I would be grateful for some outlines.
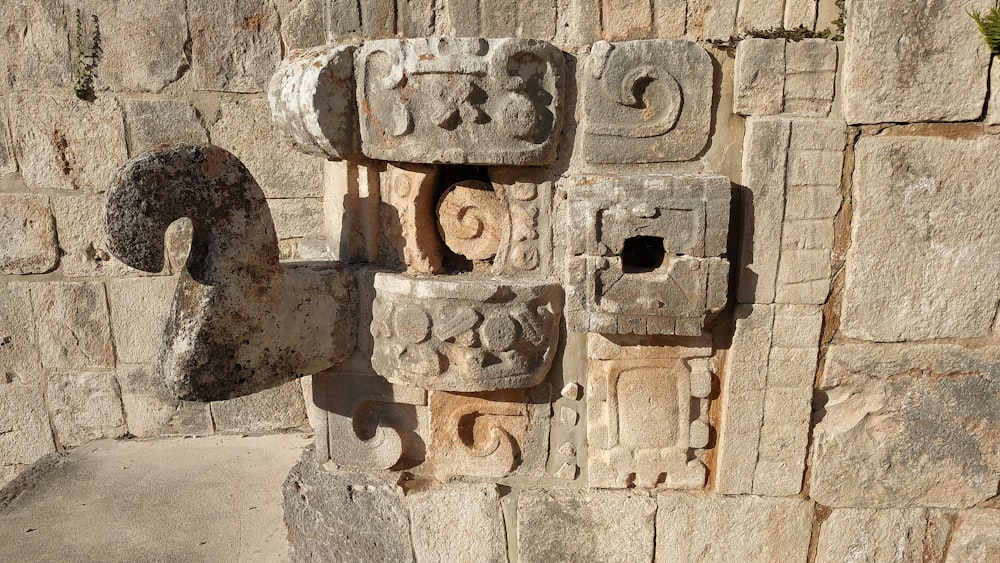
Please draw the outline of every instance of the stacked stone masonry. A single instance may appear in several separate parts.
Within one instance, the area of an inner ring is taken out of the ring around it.
[[[118,3],[14,0],[0,5],[0,350],[0,488],[41,457],[101,438],[267,432],[312,426],[316,439],[285,483],[285,508],[292,560],[679,561],[999,561],[1000,552],[1000,356],[996,249],[997,69],[967,10],[986,10],[990,0],[964,3],[846,0],[844,41],[815,36],[841,14],[834,0],[572,0],[490,1],[203,0]]]

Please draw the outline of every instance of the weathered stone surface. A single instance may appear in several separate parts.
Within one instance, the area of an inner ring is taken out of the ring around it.
[[[443,11],[449,22],[448,28],[452,35],[459,37],[520,37],[550,40],[554,39],[556,27],[557,0],[545,0],[529,2],[519,2],[512,0],[454,0],[445,3]]]
[[[319,235],[323,230],[324,221],[322,200],[315,198],[303,198],[301,199],[278,199],[270,200],[268,204],[275,227],[276,234],[280,240],[292,238],[300,238],[312,235]]]
[[[427,449],[427,457],[437,478],[443,481],[455,478],[480,478],[495,479],[510,475],[541,476],[544,472],[549,443],[550,391],[546,384],[530,389],[510,389],[485,393],[461,394],[433,391],[429,395],[431,434]]]
[[[851,0],[847,7],[849,14],[845,33],[844,112],[848,123],[975,120],[982,113],[987,87],[989,49],[967,15],[967,10],[987,11],[994,4],[989,0],[974,0],[965,4],[935,0],[918,0],[904,4]]]
[[[615,561],[626,562],[650,561],[653,556],[655,503],[653,499],[623,491],[529,489],[521,492],[518,498],[518,512],[517,531],[519,560],[523,563],[556,561],[597,562]]]
[[[381,205],[379,172],[376,164],[369,161],[354,162],[346,161],[326,161],[324,165],[324,192],[323,203],[327,244],[332,258],[346,263],[375,262],[378,257],[381,226],[380,209]]]
[[[123,412],[120,390],[113,372],[67,372],[51,374],[48,378],[45,394],[52,425],[57,443],[65,448],[78,446],[98,438],[120,438],[127,433],[126,423]]]
[[[323,158],[342,159],[356,156],[360,151],[357,107],[355,103],[354,57],[355,47],[350,45],[327,45],[292,52],[278,67],[271,79],[268,89],[268,95],[275,131],[287,142],[302,152]]]
[[[430,389],[465,392],[531,387],[541,382],[549,371],[558,346],[562,293],[558,285],[535,285],[519,283],[497,283],[489,280],[456,276],[440,277],[414,277],[403,274],[378,273],[375,278],[376,297],[372,307],[371,333],[375,339],[375,349],[371,362],[376,372],[394,383]]]
[[[837,42],[821,39],[808,39],[800,41],[788,41],[785,46],[784,113],[803,116],[824,117],[829,115],[835,93],[835,85],[838,61]]]
[[[349,356],[355,345],[355,323],[354,275],[337,263],[309,263],[282,267],[278,262],[277,238],[262,191],[245,167],[233,155],[217,147],[188,145],[135,158],[121,168],[109,192],[104,215],[112,252],[131,265],[150,272],[162,269],[166,227],[181,217],[190,218],[195,225],[192,252],[179,278],[170,319],[164,334],[162,365],[167,383],[179,398],[194,400],[221,400],[259,391],[327,368]]]
[[[268,80],[281,57],[282,47],[279,31],[279,16],[272,0],[192,0],[188,5],[194,87],[200,90],[218,90],[230,92],[259,92],[264,90]]]
[[[291,471],[283,486],[285,522],[288,530],[289,554],[292,561],[411,561],[413,556],[410,540],[409,520],[403,497],[403,491],[392,478],[382,478],[360,473],[345,473],[324,469],[317,462],[310,446],[305,450],[300,461]]]
[[[813,517],[813,503],[796,499],[777,499],[747,496],[731,498],[707,497],[681,493],[661,493],[657,498],[656,539],[656,562],[693,563],[703,561],[773,561],[805,563],[808,555]]]
[[[209,404],[181,401],[171,395],[153,367],[146,365],[119,365],[117,372],[118,381],[129,434],[138,437],[149,437],[165,435],[205,435],[213,433],[213,423]]]
[[[31,285],[24,283],[0,283],[0,381],[10,380],[17,373],[35,372],[40,367],[39,358],[39,349],[36,336],[35,323],[29,289]]]
[[[0,73],[0,83],[6,88],[15,88],[19,90],[29,90],[37,88],[57,88],[69,86],[72,80],[67,25],[70,17],[64,1],[56,0],[7,0],[0,5]]]
[[[508,559],[506,554],[507,544],[503,518],[496,484],[482,485],[452,485],[424,490],[406,497],[410,513],[412,541],[416,562],[471,561],[490,563],[506,563]]]
[[[554,182],[541,174],[527,172],[523,168],[509,167],[494,167],[489,170],[491,185],[505,204],[507,221],[502,225],[499,245],[492,269],[494,275],[548,274],[552,271],[553,253],[553,216]]]
[[[641,40],[614,44],[601,41],[591,47],[590,57],[581,78],[584,99],[583,150],[585,161],[599,163],[622,163],[681,161],[694,159],[706,145],[711,125],[713,82],[712,62],[706,51],[696,43],[685,41],[657,40]]]
[[[1000,258],[1000,232],[990,227],[1000,211],[1000,202],[991,186],[1000,171],[995,155],[1000,148],[1000,140],[985,136],[972,139],[952,140],[940,137],[882,137],[861,139],[856,146],[851,246],[848,252],[841,327],[845,336],[881,342],[988,335],[993,327],[1000,290],[1000,272],[993,266]]]
[[[576,178],[568,193],[565,220],[567,250],[565,278],[567,286],[566,322],[569,331],[611,334],[653,334],[698,336],[709,318],[726,306],[729,263],[725,257],[729,221],[730,181],[721,175],[696,175],[590,176]]]
[[[748,38],[738,43],[736,51],[736,60],[734,68],[734,112],[743,115],[769,115],[781,113],[783,105],[785,78],[785,40],[776,39]]]
[[[16,94],[11,97],[11,116],[15,150],[24,180],[30,188],[42,190],[56,189],[69,190],[80,189],[92,192],[101,192],[106,189],[116,168],[127,159],[122,110],[113,98],[99,98],[93,102],[85,102],[72,97],[62,98],[36,94]]]
[[[281,20],[281,33],[286,49],[290,50],[307,48],[327,42],[326,22],[327,0],[295,0],[286,4],[293,4],[287,13],[283,14]]]
[[[441,270],[444,249],[436,228],[434,210],[438,171],[436,167],[415,165],[399,166],[387,164],[378,179],[378,186],[380,203],[378,209],[377,262],[392,269],[401,269],[422,274],[437,273]]]
[[[0,179],[16,172],[18,168],[15,155],[13,142],[10,131],[10,124],[8,116],[6,100],[0,97]]]
[[[1000,474],[1000,392],[996,347],[971,350],[952,345],[856,345],[833,346],[827,352],[825,369],[818,385],[826,397],[825,414],[814,430],[810,495],[819,503],[834,507],[967,507],[996,495]]]
[[[81,18],[88,20],[94,19],[99,27],[99,51],[94,79],[96,88],[119,91],[159,92],[170,83],[178,79],[189,66],[185,50],[188,34],[185,4],[158,0],[142,0],[126,2],[105,2],[98,0],[82,0],[81,5]],[[75,19],[70,15],[71,29],[71,46],[75,40]]]
[[[968,510],[960,513],[949,546],[945,563],[960,563],[964,562],[991,563],[997,561],[1000,556],[1000,510],[990,509]]]
[[[31,285],[31,296],[42,364],[48,368],[71,369],[107,368],[115,366],[106,296],[104,284],[97,282],[84,283],[55,283],[35,284]]]
[[[279,139],[272,129],[269,107],[267,101],[259,99],[223,101],[220,107],[220,117],[210,128],[212,142],[230,151],[243,161],[260,184],[268,198],[288,198],[319,197],[323,194],[322,181],[322,161],[293,149]]]
[[[421,163],[448,163],[538,165],[553,162],[562,125],[563,54],[545,41],[516,39],[448,38],[422,38],[409,40],[381,40],[365,42],[357,57],[357,75],[362,147],[365,156],[382,160]]]
[[[211,403],[211,411],[216,431],[221,432],[269,432],[304,427],[307,423],[301,389],[298,381],[291,381],[282,385],[238,398]]]
[[[399,36],[408,37],[426,37],[434,34],[435,9],[432,0],[416,0],[405,2],[396,2],[392,0],[372,0],[360,3],[350,0],[330,0],[327,5],[327,27],[331,40],[345,36],[376,38],[382,38]]]
[[[124,101],[125,113],[125,121],[128,130],[130,153],[134,156],[153,150],[183,143],[203,144],[208,142],[206,130],[200,121],[193,106],[187,102],[179,100],[143,100],[132,99]]]
[[[438,228],[444,243],[450,250],[471,260],[489,260],[495,256],[501,242],[503,225],[509,222],[505,208],[500,199],[487,183],[474,180],[466,180],[452,185],[443,193],[438,202],[436,211]]]
[[[687,38],[695,41],[710,40],[725,40],[736,34],[735,23],[739,4],[739,0],[688,0],[687,11]]]
[[[874,563],[892,563],[902,561],[941,561],[945,551],[951,526],[940,512],[921,508],[905,509],[846,509],[834,509],[821,526],[816,558],[816,563],[831,563],[847,561],[864,561]],[[968,562],[973,559],[961,559]]]
[[[808,29],[816,29],[818,7],[818,3],[813,0],[786,0],[785,5],[784,28],[790,30],[800,26],[806,27]]]
[[[43,273],[56,269],[59,259],[55,226],[49,206],[49,198],[43,195],[27,194],[0,194],[0,274],[24,274]]]
[[[318,452],[330,459],[340,467],[369,470],[410,467],[424,460],[429,431],[428,427],[427,392],[421,389],[393,385],[375,374],[345,372],[334,369],[314,375],[313,402],[323,414],[323,432],[317,435]]]
[[[834,96],[837,65],[837,47],[835,42],[821,39],[808,39],[800,41],[786,41],[782,39],[756,39],[750,38],[740,42],[737,48],[737,59],[734,72],[734,112],[746,115],[770,115],[782,113],[801,116],[824,117],[829,114]]]
[[[695,450],[707,446],[708,412],[708,396],[712,387],[712,376],[705,359],[695,359],[699,351],[680,346],[619,346],[614,354],[591,354],[608,358],[588,361],[587,392],[587,440],[589,451],[589,483],[590,487],[613,488],[639,487],[648,488],[661,486],[678,489],[699,489],[705,484],[706,467]],[[604,337],[592,333],[587,339],[595,342],[587,346],[593,352],[610,345]],[[704,440],[699,439],[697,429],[705,428]]]
[[[736,18],[736,28],[742,30],[766,30],[782,27],[784,22],[785,0],[759,0],[752,2],[739,2]]]
[[[148,274],[128,266],[110,254],[106,231],[102,223],[103,196],[81,196],[52,198],[52,204],[59,241],[61,271],[67,277],[118,277]],[[170,270],[164,269],[156,273],[169,274]]]
[[[0,467],[33,463],[42,456],[55,451],[55,447],[43,398],[38,385],[10,382],[0,372]]]
[[[1000,132],[1000,101],[1000,72],[1000,65],[994,66],[990,66],[990,94],[987,103],[987,110],[984,119],[984,123],[988,132],[995,134]]]
[[[160,351],[163,332],[169,316],[171,302],[176,284],[176,278],[147,278],[143,279],[109,280],[107,288],[112,325],[118,362],[128,364],[146,363],[155,361]]]

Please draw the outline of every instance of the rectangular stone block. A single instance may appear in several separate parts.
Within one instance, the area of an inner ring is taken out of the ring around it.
[[[270,432],[300,428],[307,424],[302,393],[298,381],[292,381],[283,385],[239,398],[211,403],[211,412],[216,431],[232,433],[239,432],[249,433],[260,432]]]
[[[308,236],[318,236],[322,234],[324,222],[322,200],[317,198],[303,198],[301,199],[274,199],[267,201],[269,206],[276,233],[279,239],[300,238]]]
[[[990,56],[988,48],[967,14],[968,9],[984,12],[995,4],[989,0],[975,0],[965,4],[932,0],[914,0],[903,10],[893,3],[850,0],[846,7],[849,14],[845,36],[845,56],[843,81],[844,113],[850,124],[890,122],[952,121],[975,120],[981,115],[987,91],[987,78]]]
[[[61,254],[61,271],[67,277],[99,277],[149,276],[148,273],[129,267],[109,253],[107,235],[103,219],[104,196],[81,196],[52,198],[52,203]],[[170,268],[166,266],[161,274],[170,274]]]
[[[952,508],[967,508],[996,495],[1000,472],[1000,440],[1000,379],[995,359],[999,350],[993,346],[980,349],[966,349],[955,345],[859,344],[834,346],[828,349],[823,377],[817,384],[826,400],[823,414],[813,433],[810,495],[825,506],[867,508],[903,508],[917,506]]]
[[[562,96],[564,65],[562,52],[545,42],[519,39],[433,38],[429,39],[368,41],[362,46],[355,61],[361,122],[362,151],[370,158],[401,162],[425,163],[541,165],[553,162],[562,125]]]
[[[195,89],[253,93],[263,91],[282,54],[279,15],[271,0],[192,0],[188,5],[188,24],[191,40],[191,65]]]
[[[584,563],[613,562],[647,562],[653,559],[655,502],[652,498],[624,491],[529,489],[521,492],[517,501],[517,536],[519,561],[526,563],[557,561],[572,561]]]
[[[612,44],[602,41],[592,45],[585,70],[580,77],[584,108],[582,150],[585,161],[595,163],[641,163],[691,160],[699,154],[707,143],[711,121],[713,82],[712,62],[706,51],[696,43],[685,41],[657,40],[640,40]],[[630,99],[640,83],[644,84],[640,100]]]
[[[31,298],[42,364],[45,368],[74,369],[114,368],[114,359],[106,294],[104,284],[97,282],[81,283],[40,283],[31,285]]]
[[[813,31],[816,27],[818,4],[817,0],[786,0],[785,4],[784,25],[785,29],[793,29],[800,26],[805,27]]]
[[[409,495],[406,499],[410,514],[411,534],[416,561],[474,561],[486,563],[504,563],[508,562],[506,535],[498,491],[495,484],[475,485],[454,485],[432,488]]]
[[[40,367],[38,344],[30,294],[31,283],[0,283],[0,347],[0,381],[11,380],[17,373],[33,373]]]
[[[206,130],[199,119],[194,107],[189,102],[178,100],[148,100],[130,99],[124,101],[125,121],[128,130],[130,153],[135,156],[160,148],[170,147],[183,143],[203,144],[208,142]]]
[[[0,274],[32,274],[49,272],[57,267],[59,260],[55,225],[50,209],[48,197],[34,194],[0,194]]]
[[[0,372],[0,467],[35,463],[38,458],[55,451],[48,415],[42,394],[37,384],[28,384],[17,382],[8,382]]]
[[[951,526],[946,515],[940,511],[921,508],[897,509],[866,509],[844,508],[834,510],[821,526],[816,558],[816,563],[835,563],[855,558],[876,563],[889,563],[899,561],[942,561],[947,548]],[[975,559],[963,559],[970,562]]]
[[[682,493],[662,493],[657,497],[656,562],[691,563],[706,561],[773,561],[805,563],[808,557],[813,515],[813,503],[797,499],[777,499],[747,496],[734,498],[701,496]]]
[[[107,287],[111,318],[118,362],[125,364],[135,364],[153,362],[157,359],[162,343],[164,330],[170,311],[177,282],[175,277],[119,280],[109,280]]]
[[[282,9],[281,18],[281,34],[287,51],[312,47],[328,43],[326,14],[327,10],[327,0],[298,0],[292,5],[278,6]],[[286,13],[283,9],[288,9]]]
[[[847,257],[841,328],[847,337],[884,342],[946,338],[969,338],[991,334],[1000,295],[1000,272],[994,266],[1000,258],[1000,231],[988,227],[1000,211],[1000,202],[991,185],[1000,172],[1000,163],[994,157],[1000,149],[1000,140],[988,135],[975,138],[952,140],[941,137],[897,137],[861,139],[856,146],[851,244]]]
[[[347,161],[327,161],[324,165],[324,192],[323,201],[327,243],[332,259],[348,263],[377,261],[380,228],[379,223],[379,209],[381,202],[379,191],[379,172],[377,166]]]
[[[14,151],[14,147],[10,131],[10,124],[6,101],[4,98],[0,97],[0,178],[15,173],[18,169]]]
[[[838,61],[837,43],[829,40],[819,39],[806,39],[801,41],[788,41],[785,46],[784,113],[803,116],[822,117],[829,115],[835,93],[835,84]]]
[[[30,188],[38,190],[81,190],[100,193],[106,190],[114,173],[127,159],[122,110],[114,98],[101,97],[91,103],[72,98],[33,94],[13,94],[9,105],[19,109],[11,113],[12,128],[15,150],[24,181]]]
[[[167,435],[206,435],[214,433],[210,407],[208,403],[181,401],[172,396],[167,390],[154,367],[147,365],[120,365],[117,371],[117,378],[121,391],[121,398],[125,414],[129,434],[138,437],[149,437]]]
[[[712,40],[725,40],[736,34],[736,18],[739,4],[739,0],[688,0],[687,13],[687,36],[689,40],[697,41]]]
[[[61,88],[69,86],[72,82],[69,34],[67,25],[71,19],[72,13],[61,0],[8,0],[0,4],[0,73],[0,83],[7,89],[27,90]]]
[[[739,1],[735,27],[740,30],[766,30],[782,27],[784,22],[785,0],[760,0],[752,2]]]
[[[734,73],[733,112],[743,115],[771,115],[781,113],[783,108],[785,81],[785,40],[771,39],[748,38],[738,43],[736,50],[736,59]]]
[[[517,2],[510,0],[458,0],[446,2],[444,10],[450,22],[449,30],[457,37],[519,37],[552,40],[555,35],[557,4],[556,0],[546,0],[530,2]]]
[[[653,23],[655,31],[655,37],[671,39],[685,39],[686,26],[687,4],[685,0],[654,0],[653,5]]]
[[[653,3],[636,3],[625,0],[599,0],[601,17],[602,37],[610,41],[617,41],[650,37],[653,31]]]
[[[967,561],[981,561],[992,562],[1000,552],[1000,510],[992,509],[968,510],[960,513],[947,552],[945,563],[959,563]]]
[[[119,386],[113,372],[60,372],[51,374],[48,378],[45,394],[56,442],[63,448],[75,447],[100,438],[121,438],[127,433]]]

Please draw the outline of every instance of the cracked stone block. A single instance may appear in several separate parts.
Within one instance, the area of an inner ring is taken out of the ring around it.
[[[282,385],[230,400],[211,402],[211,410],[216,432],[270,432],[305,427],[308,423],[305,412],[305,407],[300,385],[297,381],[291,381]]]
[[[712,497],[681,493],[661,493],[657,498],[656,539],[656,562],[693,563],[705,561],[775,561],[804,563],[808,558],[813,516],[813,503],[809,501],[748,496],[734,497]]]
[[[56,451],[46,408],[41,391],[37,385],[12,382],[6,382],[0,373],[0,461],[0,467],[10,465],[31,464],[44,455]],[[0,478],[0,487],[4,486]]]
[[[564,63],[562,52],[544,41],[511,38],[495,39],[471,38],[421,38],[408,40],[379,40],[366,42],[359,51],[356,64],[361,130],[362,150],[369,158],[399,162],[498,165],[539,165],[551,163],[556,158],[556,147],[562,126],[562,107]]]
[[[474,561],[486,563],[504,563],[508,562],[506,535],[498,491],[495,484],[478,485],[452,485],[427,489],[407,496],[406,501],[409,508],[414,554],[417,562],[464,561]]]
[[[73,369],[114,368],[114,356],[105,288],[104,284],[98,282],[72,283],[51,282],[31,285],[31,296],[42,364],[45,368]]]
[[[25,90],[63,88],[71,84],[72,78],[67,25],[72,13],[61,0],[5,0],[0,6],[0,75],[0,84],[9,89]]]
[[[902,6],[889,2],[868,2],[853,0],[846,5],[849,15],[845,32],[845,57],[843,79],[844,113],[848,122],[852,124],[894,122],[953,121],[976,120],[982,112],[987,90],[987,77],[990,58],[989,49],[967,14],[968,10],[986,11],[995,4],[989,0],[974,0],[966,3],[942,2],[935,0],[915,0]]]
[[[810,495],[819,503],[833,507],[877,508],[922,506],[948,508],[967,508],[996,495],[1000,476],[1000,381],[996,362],[997,348],[967,349],[955,345],[853,344],[830,347],[818,387],[824,404],[820,421],[813,430]]]
[[[114,98],[101,97],[91,103],[72,98],[33,94],[13,94],[10,99],[11,124],[15,150],[24,181],[30,188],[38,190],[81,190],[98,193],[106,190],[115,171],[127,158],[122,110]]]
[[[108,281],[107,290],[118,362],[126,364],[138,364],[156,361],[161,348],[163,331],[169,315],[177,280],[172,278],[113,279]]]
[[[861,560],[873,563],[894,563],[900,561],[942,561],[947,547],[951,525],[947,516],[940,511],[921,508],[895,509],[868,509],[845,508],[834,510],[821,524],[816,559],[816,563],[832,563],[853,560]],[[974,559],[962,559],[969,562]]]
[[[865,137],[856,144],[851,245],[847,253],[841,329],[846,337],[883,342],[988,336],[992,332],[1000,293],[1000,271],[993,266],[1000,260],[1000,231],[988,227],[1000,212],[1000,199],[994,196],[993,182],[1000,172],[1000,162],[994,157],[1000,149],[1000,139],[989,136],[952,140],[941,137]]]
[[[11,378],[17,373],[37,371],[40,367],[39,352],[30,293],[31,284],[15,282],[0,284],[0,382],[5,378]]]
[[[451,35],[459,37],[519,37],[549,40],[554,38],[556,30],[556,17],[557,9],[555,0],[547,0],[527,2],[518,2],[514,0],[453,0],[444,4],[444,15],[449,19]]]
[[[213,143],[230,151],[243,162],[258,182],[268,198],[288,198],[321,197],[323,193],[322,179],[323,161],[295,150],[282,142],[272,129],[270,111],[267,100],[259,99],[224,100],[220,107],[220,118],[209,129]]]
[[[52,202],[61,254],[61,270],[64,275],[71,278],[82,277],[116,277],[150,275],[128,266],[110,254],[106,231],[102,223],[104,197],[100,196],[53,197]],[[165,268],[160,274],[169,274],[170,270]]]
[[[669,40],[639,40],[619,43],[598,42],[593,45],[581,81],[584,108],[582,149],[585,161],[596,163],[636,163],[692,160],[699,154],[707,143],[712,119],[713,69],[709,54],[698,43]],[[641,100],[635,97],[641,90]]]
[[[49,203],[49,198],[43,195],[27,194],[0,194],[0,274],[30,274],[45,273],[57,268],[59,261],[59,254],[56,239],[56,230]]]
[[[50,374],[46,388],[46,398],[49,412],[57,443],[64,448],[75,447],[100,438],[120,438],[126,435],[127,431],[120,390],[113,372],[65,372]]]
[[[128,128],[130,152],[134,156],[156,149],[183,143],[204,144],[208,142],[207,132],[199,119],[195,109],[189,102],[178,100],[145,100],[129,99],[124,101],[125,113],[125,122]]]
[[[744,115],[766,115],[783,114],[814,117],[826,117],[830,112],[835,92],[835,83],[838,59],[836,42],[820,39],[809,39],[801,41],[786,41],[782,39],[763,39],[751,38],[740,42],[737,48],[734,82],[734,112]]]
[[[128,432],[135,437],[151,437],[165,435],[207,435],[213,433],[210,404],[178,400],[169,393],[154,367],[147,365],[118,365],[117,378],[120,386],[122,402],[127,422]]]
[[[212,90],[230,92],[254,93],[263,91],[271,75],[281,58],[282,50],[279,15],[272,0],[191,0],[188,4],[188,22],[192,41],[191,54],[194,88],[198,90]]]
[[[517,540],[519,561],[526,563],[557,561],[571,561],[584,563],[612,562],[647,562],[652,560],[654,548],[654,521],[656,506],[655,499],[625,491],[577,490],[555,489],[528,489],[521,492],[517,500]]]

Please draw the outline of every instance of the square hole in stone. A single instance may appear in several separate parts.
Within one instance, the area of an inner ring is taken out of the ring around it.
[[[642,273],[651,272],[662,266],[665,256],[664,241],[662,237],[646,236],[638,236],[625,239],[621,256],[622,264],[622,272],[627,273]]]

